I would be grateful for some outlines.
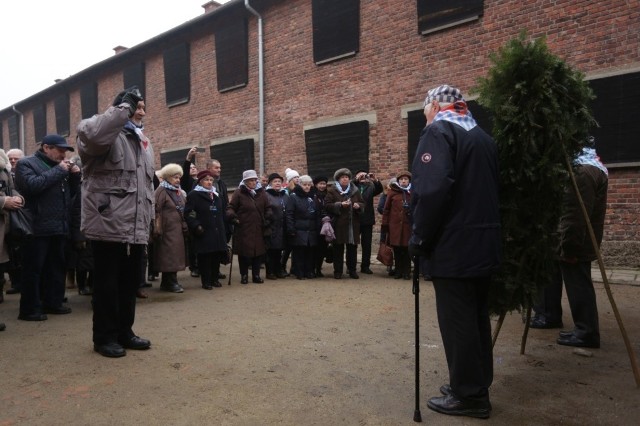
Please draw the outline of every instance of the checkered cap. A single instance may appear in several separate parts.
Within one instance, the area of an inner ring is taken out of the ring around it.
[[[446,85],[442,85],[428,91],[424,104],[424,107],[432,101],[436,100],[443,103],[454,103],[460,101],[464,101],[462,93],[459,89],[452,86]]]

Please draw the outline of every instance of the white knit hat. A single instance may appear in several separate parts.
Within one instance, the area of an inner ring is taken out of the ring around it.
[[[300,176],[298,172],[297,171],[290,168],[287,168],[285,171],[285,175],[287,182],[288,182],[295,178]]]

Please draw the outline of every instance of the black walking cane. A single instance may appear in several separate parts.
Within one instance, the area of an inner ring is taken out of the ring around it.
[[[231,285],[232,266],[233,264],[233,253],[230,249],[229,251],[230,255],[230,263],[229,261],[230,266],[228,280],[228,285]]]
[[[415,305],[415,409],[413,418],[414,422],[422,422],[420,407],[419,388],[420,390],[419,379],[419,371],[420,373],[419,363],[420,359],[419,354],[420,350],[419,337],[419,293],[420,271],[419,265],[420,261],[420,256],[413,256],[414,269],[413,272],[413,282],[412,291],[414,295]]]

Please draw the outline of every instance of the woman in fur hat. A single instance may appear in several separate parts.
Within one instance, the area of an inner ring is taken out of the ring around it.
[[[258,188],[258,174],[253,170],[245,170],[243,174],[243,178],[238,188],[233,194],[226,211],[226,215],[229,222],[234,224],[233,241],[233,253],[238,255],[238,260],[241,277],[241,284],[248,284],[248,270],[250,265],[252,270],[252,282],[258,284],[264,282],[260,275],[260,268],[262,261],[262,257],[266,252],[265,238],[269,237],[271,230],[270,225],[272,213],[263,188]]]
[[[410,211],[411,191],[411,173],[407,171],[402,171],[396,177],[396,183],[390,185],[383,211],[382,222],[382,231],[387,233],[389,244],[393,247],[395,264],[396,268],[395,274],[395,278],[409,280],[411,267],[408,249],[408,245],[412,224]]]
[[[343,275],[344,258],[346,249],[346,263],[349,276],[353,279],[359,279],[356,269],[357,259],[357,246],[359,242],[360,216],[364,208],[364,203],[361,195],[357,187],[351,184],[352,174],[348,168],[340,168],[334,174],[335,185],[329,189],[325,198],[325,210],[331,216],[336,239],[333,243],[334,257],[333,255],[334,279],[341,279]]]
[[[184,218],[184,209],[186,201],[186,195],[180,187],[180,180],[183,174],[182,166],[174,163],[169,163],[162,168],[159,174],[162,180],[155,192],[155,217],[153,231],[154,243],[154,267],[156,271],[162,272],[162,277],[160,285],[160,290],[181,294],[184,290],[177,280],[177,272],[187,268],[185,237],[188,228]]]

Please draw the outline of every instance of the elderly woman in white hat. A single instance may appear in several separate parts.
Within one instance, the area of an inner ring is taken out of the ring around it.
[[[242,180],[238,188],[233,194],[226,211],[227,218],[234,226],[232,247],[233,253],[238,255],[239,265],[241,276],[241,284],[248,284],[248,270],[250,265],[252,270],[252,282],[258,284],[264,282],[260,275],[260,269],[262,257],[266,252],[265,238],[270,230],[271,209],[263,187],[258,188],[258,176],[255,170],[245,170]]]

